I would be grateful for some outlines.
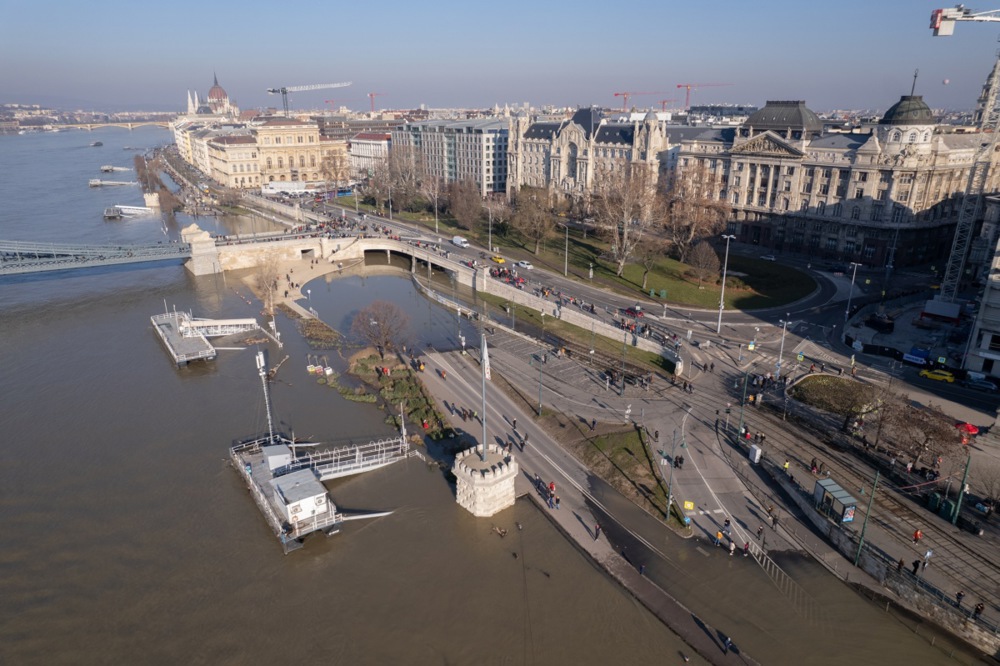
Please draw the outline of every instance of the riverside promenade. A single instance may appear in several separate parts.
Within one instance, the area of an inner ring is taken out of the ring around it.
[[[550,353],[542,374],[543,405],[580,424],[637,424],[649,433],[661,432],[652,455],[669,454],[675,428],[684,447],[676,451],[686,459],[683,469],[673,469],[673,493],[677,502],[692,501],[690,534],[679,536],[592,473],[533,422],[539,376],[535,359],[540,342],[498,326],[488,339],[495,376],[488,386],[488,437],[496,443],[513,444],[522,473],[516,491],[538,503],[560,530],[672,629],[702,657],[713,663],[776,663],[789,657],[788,649],[774,643],[775,634],[788,633],[784,643],[821,644],[833,627],[824,615],[823,600],[812,597],[770,558],[807,553],[842,579],[870,590],[869,598],[894,596],[882,583],[859,570],[801,521],[801,512],[782,493],[754,475],[742,452],[733,446],[720,425],[716,431],[715,413],[744,369],[723,354],[702,357],[698,364],[715,362],[715,372],[701,372],[692,394],[659,380],[648,391],[629,385],[624,396],[606,388],[599,369]],[[451,425],[478,441],[481,425],[467,423],[451,408],[479,409],[479,352],[430,352],[424,380]],[[782,618],[781,626],[760,617],[760,609],[735,596],[732,603],[721,605],[703,595],[725,594],[727,586],[743,586],[786,602],[784,611],[770,604],[767,614]],[[944,652],[942,637],[929,630],[910,647],[918,654]],[[555,481],[561,508],[550,510],[535,482],[536,473],[544,484]],[[736,558],[714,543],[727,518],[738,550]],[[893,544],[900,539],[877,523],[868,530],[869,542]],[[518,388],[523,398],[514,398],[497,388],[498,374]],[[945,589],[956,584],[929,566],[933,582]],[[746,422],[756,428],[765,427],[761,414],[747,413]],[[750,543],[752,557],[741,557],[743,543]],[[596,524],[603,528],[598,539],[593,538]],[[727,637],[737,649],[725,651]]]

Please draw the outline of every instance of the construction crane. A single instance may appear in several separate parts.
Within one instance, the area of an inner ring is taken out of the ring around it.
[[[731,83],[683,83],[676,86],[678,89],[683,88],[685,89],[685,110],[690,109],[690,95],[692,90],[695,90],[708,87],[720,87],[734,85]]]
[[[616,92],[612,94],[616,97],[623,97],[623,105],[622,110],[627,112],[629,99],[631,96],[650,95],[655,95],[670,94],[663,92]]]
[[[354,100],[336,99],[338,100],[325,100],[326,104],[330,105],[330,110],[335,112],[336,108],[336,103],[339,102],[342,106],[344,102],[351,101],[356,101]]]
[[[282,94],[284,116],[289,117],[288,93],[326,89],[340,88],[352,85],[352,82],[340,82],[342,83],[319,84],[273,88],[267,89],[266,92],[270,94]]]
[[[375,96],[382,96],[385,94],[375,92],[371,92],[367,94],[370,100],[370,110],[374,115],[375,107]]]
[[[676,99],[672,98],[668,99],[660,100],[657,102],[661,104],[661,111],[666,111],[666,107],[667,103],[671,103],[677,101]]]
[[[998,124],[997,94],[1000,87],[1000,56],[992,71],[988,85],[988,92],[982,112],[980,128],[984,136],[989,134],[990,138],[982,143],[976,152],[961,205],[953,239],[953,243],[937,298],[942,301],[951,303],[956,300],[975,223],[982,211],[984,195],[999,137]],[[974,13],[962,5],[949,9],[940,9],[932,11],[930,27],[936,36],[951,36],[954,31],[954,24],[960,21],[983,22],[1000,22],[1000,9]]]

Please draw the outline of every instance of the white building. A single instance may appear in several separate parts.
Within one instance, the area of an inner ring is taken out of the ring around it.
[[[388,157],[391,145],[391,134],[387,132],[360,132],[349,140],[349,151],[351,170],[352,175],[356,175],[361,178],[365,178],[373,174],[377,167],[385,162]]]
[[[392,148],[411,149],[415,158],[421,161],[422,168],[429,174],[448,183],[466,181],[475,183],[484,198],[493,193],[507,192],[507,176],[508,124],[507,118],[488,118],[458,121],[439,120],[408,124],[391,131]]]

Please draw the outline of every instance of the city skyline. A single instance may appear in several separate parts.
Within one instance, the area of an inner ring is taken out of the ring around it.
[[[215,74],[232,99],[244,109],[281,106],[280,97],[266,95],[266,88],[352,80],[352,87],[295,94],[289,97],[292,108],[320,108],[328,98],[355,110],[368,109],[367,92],[379,92],[378,108],[481,107],[528,102],[534,106],[621,106],[615,91],[649,91],[657,94],[632,97],[630,106],[659,108],[661,99],[675,99],[667,107],[682,108],[685,90],[675,87],[682,83],[729,83],[692,91],[692,104],[743,103],[762,106],[767,99],[804,99],[812,109],[885,109],[910,91],[914,69],[920,69],[916,90],[934,108],[971,109],[993,64],[999,25],[959,23],[953,37],[935,38],[928,27],[931,10],[949,5],[933,0],[838,3],[837,10],[791,0],[772,0],[754,5],[722,0],[706,11],[693,4],[637,2],[620,11],[593,2],[533,4],[517,0],[496,11],[445,0],[427,8],[391,1],[379,5],[380,14],[308,1],[280,11],[257,1],[224,7],[179,0],[168,11],[113,0],[95,7],[65,2],[42,14],[21,0],[13,0],[0,30],[0,57],[18,65],[0,72],[1,103],[35,103],[63,108],[184,110],[187,90],[205,96]],[[93,45],[94,37],[113,35],[98,51]]]

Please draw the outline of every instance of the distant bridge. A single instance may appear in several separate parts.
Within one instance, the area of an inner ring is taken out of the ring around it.
[[[0,241],[0,276],[65,270],[114,265],[183,260],[191,258],[191,246],[186,243],[160,243],[153,245],[78,245],[8,241]]]
[[[133,122],[102,122],[75,124],[68,124],[48,125],[46,128],[58,129],[67,128],[81,129],[89,131],[107,127],[119,127],[131,130],[139,127],[148,126],[154,126],[169,129],[170,125],[170,121],[135,121]]]

